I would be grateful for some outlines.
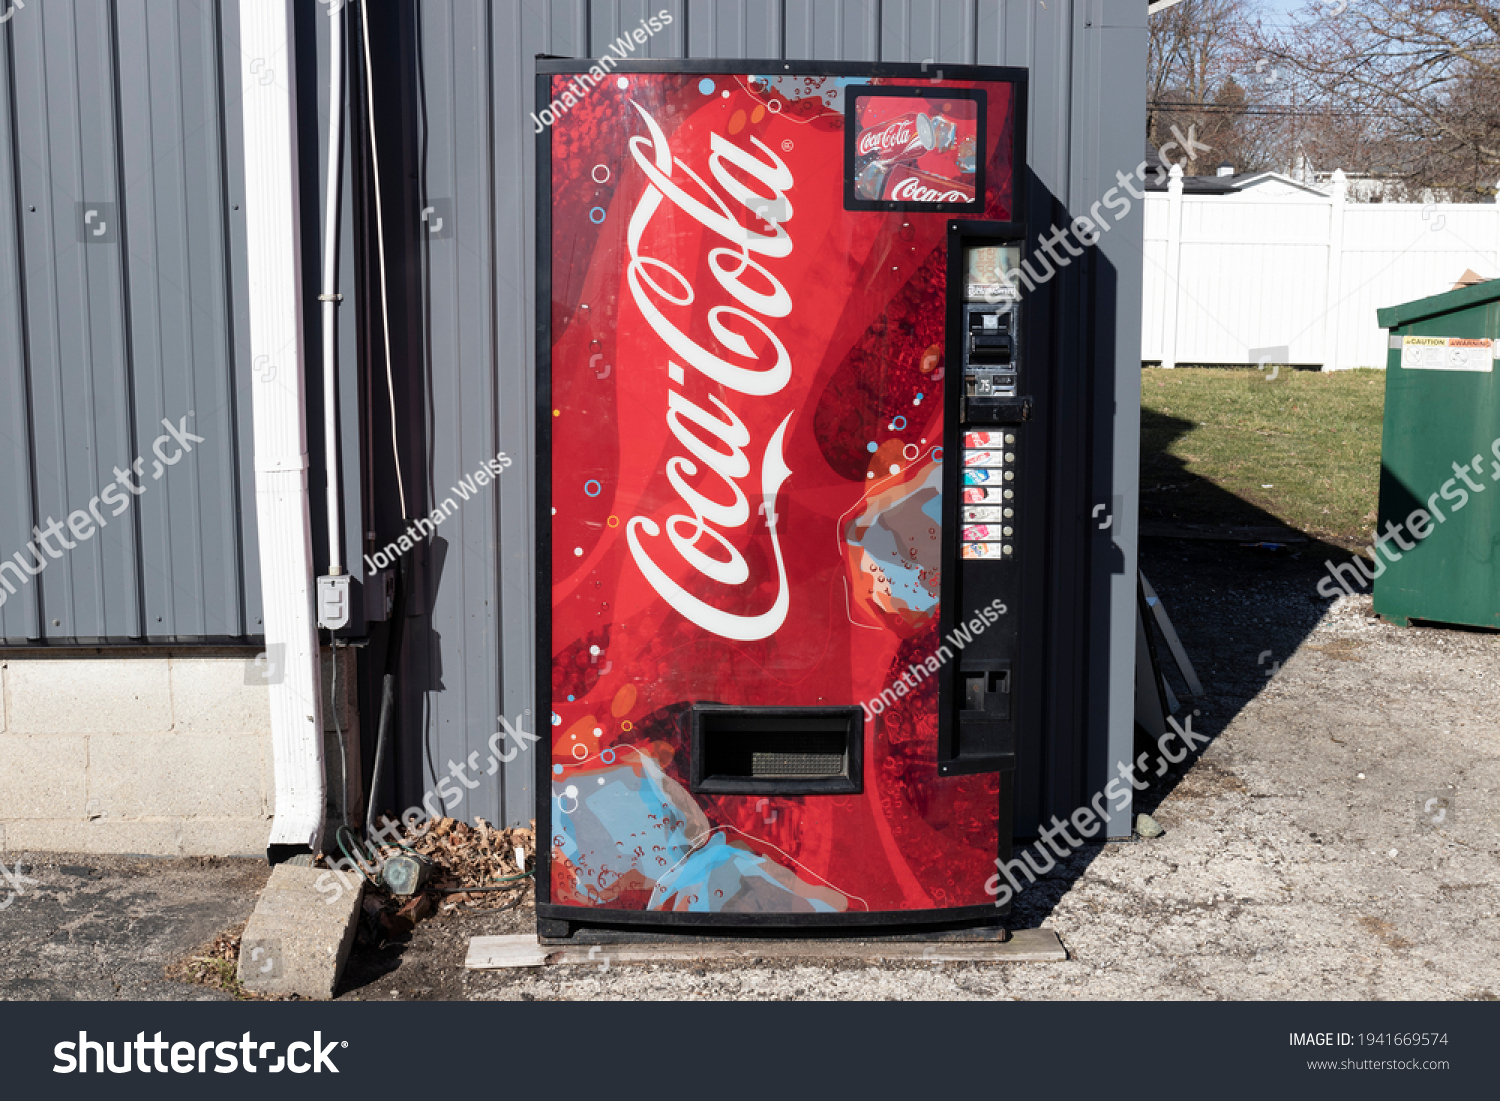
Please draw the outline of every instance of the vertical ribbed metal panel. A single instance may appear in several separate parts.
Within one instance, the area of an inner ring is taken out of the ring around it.
[[[426,649],[404,683],[423,692],[421,745],[403,751],[420,764],[402,769],[401,806],[413,802],[476,749],[482,764],[500,712],[512,718],[531,706],[536,593],[532,591],[531,411],[534,353],[533,56],[595,56],[665,7],[674,21],[629,56],[720,58],[734,57],[1001,64],[1031,69],[1030,154],[1040,182],[1058,203],[1079,204],[1138,133],[1131,96],[1138,60],[1085,55],[1090,74],[1077,72],[1079,41],[1094,23],[1079,0],[901,0],[523,0],[517,5],[487,5],[478,0],[424,0],[414,8],[419,44],[419,176],[422,195],[453,200],[455,240],[423,244],[424,369],[432,407],[427,425],[431,496],[440,501],[452,480],[500,448],[517,460],[488,497],[471,501],[441,529],[426,588],[432,627]],[[456,814],[518,824],[532,817],[529,753],[466,794]],[[1090,0],[1135,35],[1145,16],[1125,9],[1136,0]],[[1133,360],[1139,319],[1116,316],[1121,362]],[[1120,311],[1139,311],[1139,279],[1117,271]],[[1115,438],[1111,458],[1118,472],[1136,442],[1132,427]],[[1133,631],[1132,614],[1109,626]],[[1109,243],[1118,268],[1128,263]]]
[[[139,500],[143,599],[148,635],[210,636],[248,634],[240,599],[244,586],[240,537],[249,497],[239,493],[237,431],[240,398],[235,389],[225,153],[218,30],[214,8],[119,0],[120,116],[125,232],[130,245],[126,266],[135,408],[141,444],[162,434],[164,419],[191,428],[205,441]]]
[[[529,37],[541,39],[543,52],[564,56],[583,56],[589,52],[591,0],[522,0],[518,22],[525,28]],[[518,49],[513,52],[529,63],[533,56]],[[532,70],[528,63],[524,74],[529,78]],[[513,56],[512,50],[508,48],[501,56]],[[532,98],[528,93],[526,103]],[[515,44],[519,47],[519,36]]]
[[[0,556],[23,550],[34,524],[84,510],[121,467],[142,456],[147,489],[126,512],[25,583],[1,572],[17,589],[0,608],[2,640],[248,637],[262,630],[250,476],[247,332],[239,109],[241,71],[236,0],[199,5],[51,0],[19,10],[0,32],[0,138],[0,357],[19,368],[0,373]],[[664,8],[673,21],[631,55],[960,62],[1028,66],[1031,77],[1030,163],[1055,199],[1083,209],[1110,181],[1104,166],[1135,164],[1136,104],[1118,91],[1134,78],[1146,15],[1128,0],[762,0],[425,0],[412,8],[418,60],[412,164],[400,163],[401,145],[384,150],[390,232],[413,248],[422,274],[419,298],[396,303],[395,359],[422,363],[423,445],[407,459],[413,504],[441,504],[457,481],[502,449],[517,462],[491,491],[473,496],[443,527],[427,560],[417,606],[426,620],[405,683],[420,692],[421,746],[409,749],[404,796],[418,795],[490,737],[500,713],[513,718],[531,706],[533,643],[531,448],[534,166],[532,57],[596,55]],[[531,764],[523,757],[468,796],[460,814],[518,823],[530,818]],[[1133,360],[1140,286],[1124,236],[1104,241],[1120,282],[1117,349]],[[340,310],[343,444],[352,471],[358,434],[352,309]],[[166,416],[206,439],[157,481],[150,449]],[[84,241],[79,203],[101,204],[116,220],[104,239]],[[434,198],[451,204],[453,236],[426,235],[419,211]],[[309,233],[322,216],[315,157],[305,156]],[[1135,439],[1130,425],[1113,440],[1113,471],[1126,471]],[[318,147],[327,104],[305,115],[304,153]],[[1123,53],[1083,47],[1087,30],[1102,24]],[[346,470],[347,531],[357,536],[362,512]],[[323,72],[323,24],[298,48],[318,50],[308,75]],[[354,291],[353,232],[343,243],[345,295]],[[388,434],[387,409],[370,406],[366,434]]]
[[[1026,67],[1031,63],[1035,18],[1045,10],[1035,3],[1015,3],[1008,0],[977,0],[976,33],[977,58],[978,64]],[[1033,74],[1032,93],[1035,96],[1040,74]]]
[[[885,0],[883,7],[882,46],[883,60],[921,63],[930,59],[937,63],[977,64],[978,0]]]
[[[1100,428],[1089,473],[1095,502],[1110,507],[1114,529],[1103,537],[1118,562],[1107,576],[1095,567],[1096,613],[1109,627],[1096,633],[1088,663],[1094,674],[1086,717],[1090,733],[1089,760],[1102,763],[1106,777],[1135,752],[1133,720],[1140,437],[1140,351],[1142,326],[1144,203],[1137,203],[1098,243],[1088,337],[1095,375],[1093,421]],[[1070,81],[1072,88],[1071,159],[1066,198],[1071,213],[1084,213],[1117,183],[1116,171],[1132,173],[1140,162],[1145,120],[1144,82],[1147,53],[1147,10],[1132,0],[1083,0],[1074,18]],[[1129,836],[1133,816],[1129,810],[1113,815],[1107,832],[1110,837]]]
[[[26,341],[23,284],[29,275],[21,246],[25,223],[38,217],[21,202],[18,186],[18,147],[16,130],[8,122],[16,116],[13,100],[15,38],[13,31],[0,36],[0,120],[6,120],[0,145],[0,365],[0,447],[0,554],[8,556],[29,541],[34,510],[32,488],[32,450],[26,365]],[[0,638],[25,639],[39,632],[36,588],[32,585],[19,585],[13,593],[0,589],[4,602],[0,607]],[[12,579],[0,572],[0,581]]]
[[[254,507],[254,463],[251,407],[247,389],[255,376],[251,360],[246,228],[242,212],[245,179],[243,119],[239,104],[242,94],[240,75],[239,0],[219,0],[217,20],[220,49],[218,100],[222,112],[218,144],[223,156],[225,196],[229,206],[225,235],[227,252],[229,376],[235,396],[234,417],[224,429],[233,433],[238,500],[223,505],[231,510],[240,530],[236,552],[243,574],[233,595],[241,602],[241,630],[230,635],[262,636],[264,632],[257,522]]]
[[[497,424],[500,442],[515,461],[498,488],[501,538],[497,542],[500,576],[499,654],[486,654],[486,670],[498,668],[501,705],[483,717],[489,731],[498,730],[495,717],[523,718],[526,731],[546,737],[545,721],[533,712],[535,609],[540,598],[534,587],[533,421],[535,344],[535,135],[529,119],[534,97],[534,55],[541,51],[560,52],[558,40],[538,39],[538,28],[522,19],[494,27],[493,49],[505,60],[493,88],[496,117],[493,163],[499,186],[494,200],[498,251],[496,312],[501,340],[497,353],[503,366],[497,382],[503,393]],[[533,763],[524,753],[503,770],[502,799],[495,821],[520,825],[532,817]]]
[[[1069,79],[1040,79],[1032,82],[1029,114],[1029,152],[1031,169],[1051,194],[1060,199],[1068,197],[1071,124],[1073,23],[1074,0],[1054,0],[1044,8],[1037,5],[1031,13],[1030,46],[1025,64],[1034,72],[1066,74]]]
[[[260,633],[258,575],[243,549],[255,531],[240,490],[247,470],[239,440],[247,424],[233,390],[237,316],[244,308],[229,214],[230,162],[243,156],[228,147],[224,66],[228,48],[219,6],[60,1],[17,10],[4,27],[6,84],[16,95],[6,117],[6,189],[16,184],[15,219],[0,237],[1,267],[23,273],[0,311],[0,345],[7,349],[5,432],[25,475],[0,482],[4,519],[0,556],[22,552],[34,525],[71,521],[75,528],[49,541],[60,553],[0,610],[4,641],[224,639]],[[164,419],[202,439],[186,455],[170,437],[153,453]],[[118,474],[140,458],[136,496],[127,493]],[[238,92],[239,57],[234,49],[232,87]]]
[[[684,17],[684,0],[593,0],[589,22],[591,39],[589,56],[600,57],[610,52],[630,60],[649,58],[680,58],[686,56],[685,48],[687,21]],[[621,40],[638,30],[650,31],[647,20],[658,16],[663,10],[671,16],[671,23],[658,19],[660,30],[649,34],[645,42]]]
[[[39,6],[8,24],[14,46],[17,139],[22,202],[27,208],[22,246],[27,265],[24,280],[35,510],[31,521],[47,527],[87,503],[111,478],[111,464],[128,465],[138,452],[131,421],[131,386],[123,260],[129,242],[119,223],[121,154],[115,82],[117,71],[110,5],[68,1]],[[135,637],[144,633],[139,604],[138,514],[133,509],[94,538],[65,552],[67,536],[45,540],[59,552],[35,580],[44,637]],[[80,203],[98,203],[103,215],[90,220],[90,235],[102,223],[101,241],[83,240]]]
[[[530,626],[523,609],[529,594],[529,492],[516,468],[466,500],[453,489],[502,449],[524,465],[529,421],[529,374],[522,369],[533,343],[521,322],[528,293],[523,265],[530,187],[523,187],[529,109],[521,111],[520,76],[530,68],[525,58],[546,48],[541,19],[517,20],[518,9],[465,0],[421,5],[420,80],[423,125],[418,138],[423,206],[447,210],[452,234],[430,235],[417,246],[425,276],[420,305],[424,352],[429,362],[425,462],[417,466],[426,484],[406,490],[435,510],[451,499],[456,510],[444,523],[429,553],[424,586],[428,630],[414,633],[427,674],[420,763],[407,781],[429,791],[449,760],[461,761],[497,728],[507,662],[522,661],[529,670]],[[470,795],[460,814],[503,820],[500,792],[488,785]],[[552,4],[566,35],[577,33],[577,5]],[[517,109],[505,115],[492,109],[497,96],[507,97]],[[505,782],[520,782],[524,769],[506,773]]]
[[[784,0],[784,56],[789,59],[835,61],[880,61],[882,0]]]
[[[689,45],[688,56],[696,58],[737,58],[760,59],[782,57],[782,0],[690,0],[687,6]]]

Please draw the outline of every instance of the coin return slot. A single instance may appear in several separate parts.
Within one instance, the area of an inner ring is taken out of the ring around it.
[[[1009,722],[1011,715],[1012,681],[1007,662],[994,662],[987,668],[964,668],[961,672],[961,684],[963,695],[960,724],[977,741],[986,737],[981,732],[986,724]]]
[[[992,695],[1010,695],[1010,674],[1008,670],[965,673],[965,706],[967,710],[982,711],[987,710],[986,697]]]

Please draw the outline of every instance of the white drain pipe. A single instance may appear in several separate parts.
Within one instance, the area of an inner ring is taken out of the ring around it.
[[[317,851],[322,841],[325,795],[318,635],[314,618],[314,581],[308,469],[296,129],[292,0],[247,0],[239,5],[247,248],[251,362],[239,367],[251,393],[258,533],[267,655],[276,670],[269,688],[275,786],[274,820],[267,851],[273,861],[299,851]]]

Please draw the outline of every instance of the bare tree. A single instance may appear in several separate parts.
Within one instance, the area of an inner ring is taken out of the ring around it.
[[[1264,167],[1264,137],[1256,110],[1261,93],[1245,72],[1253,65],[1248,55],[1250,0],[1186,0],[1151,16],[1148,29],[1148,143],[1159,148],[1178,134],[1194,133],[1197,140],[1212,147],[1211,152],[1188,160],[1183,169],[1189,174],[1207,174],[1226,159],[1242,171]]]
[[[1500,170],[1500,5],[1479,0],[1320,0],[1309,5],[1290,28],[1251,31],[1249,39],[1253,52],[1287,75],[1286,89],[1302,97],[1301,104],[1287,113],[1295,146],[1323,160],[1323,166],[1379,172],[1397,178],[1414,190],[1430,189],[1452,199],[1484,200],[1492,197]]]

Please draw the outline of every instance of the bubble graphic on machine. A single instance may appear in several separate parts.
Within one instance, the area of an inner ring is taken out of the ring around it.
[[[567,770],[552,786],[556,816],[552,858],[570,874],[559,878],[571,887],[558,895],[577,904],[663,911],[720,912],[838,912],[848,909],[848,897],[831,887],[810,883],[760,849],[771,847],[748,836],[714,828],[683,786],[669,776],[652,756],[638,747],[620,746],[589,765]]]
[[[938,616],[941,574],[941,464],[931,460],[932,453],[900,473],[873,483],[860,507],[844,518],[841,529],[851,600],[851,614],[856,623],[883,627],[906,639],[929,628]]]

